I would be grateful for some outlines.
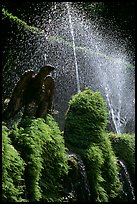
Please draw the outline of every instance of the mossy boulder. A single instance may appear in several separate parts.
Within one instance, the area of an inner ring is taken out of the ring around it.
[[[118,197],[121,191],[121,184],[118,177],[118,168],[117,159],[113,151],[110,140],[108,136],[105,131],[107,126],[107,117],[108,113],[106,103],[103,98],[100,92],[94,92],[91,90],[86,90],[73,96],[69,103],[69,107],[66,115],[64,136],[67,147],[74,152],[75,152],[81,156],[85,164],[91,192],[91,201],[98,202],[104,202],[113,201],[117,197]]]
[[[26,201],[25,196],[25,186],[24,177],[25,163],[21,157],[19,153],[14,147],[11,143],[11,141],[9,137],[8,136],[10,132],[8,128],[4,125],[2,127],[2,201],[5,202],[22,202]]]
[[[135,189],[135,134],[127,134],[129,133],[123,134],[116,134],[112,132],[111,131],[108,135],[111,141],[112,147],[118,159],[124,162],[128,171],[130,177],[133,185]]]
[[[68,159],[66,155],[66,151],[67,149],[64,144],[64,140],[61,132],[57,124],[50,114],[46,119],[39,118],[35,119],[36,118],[30,118],[26,117],[20,124],[14,123],[10,131],[7,128],[3,134],[8,134],[9,140],[14,147],[15,153],[12,158],[15,163],[12,167],[16,167],[15,165],[17,162],[19,170],[17,168],[13,169],[10,166],[9,169],[10,175],[6,176],[8,180],[11,174],[13,177],[17,175],[17,180],[19,178],[18,174],[24,176],[24,183],[26,191],[25,192],[26,199],[30,202],[40,201],[47,202],[58,202],[62,200],[64,194],[63,184],[63,180],[64,176],[68,174]],[[9,198],[8,196],[7,201],[11,201],[14,194],[10,193]],[[4,170],[3,175],[7,174],[4,166],[3,166]],[[14,189],[9,186],[9,191],[14,191]],[[19,190],[22,192],[18,192],[18,196],[23,193],[23,190]],[[20,156],[19,159],[16,155],[16,152],[18,152]],[[7,166],[9,164],[8,160],[5,160]],[[24,162],[26,164],[24,170],[23,166]],[[16,183],[14,188],[18,187]],[[19,201],[19,197],[18,199],[12,201]],[[5,189],[4,185],[2,189]],[[3,195],[5,197],[5,191]]]
[[[69,103],[69,107],[67,113],[66,112],[65,126],[64,135],[66,144],[69,144],[73,146],[78,146],[81,148],[86,148],[93,142],[97,142],[102,141],[102,137],[101,135],[102,131],[104,131],[107,125],[107,110],[105,102],[100,92],[94,92],[90,90],[86,90],[82,92],[73,96]]]

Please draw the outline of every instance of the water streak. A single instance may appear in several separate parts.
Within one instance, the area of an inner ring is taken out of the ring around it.
[[[116,119],[112,105],[109,98],[108,89],[109,88],[105,87],[106,95],[106,100],[107,98],[108,105],[110,109],[110,114],[111,112],[112,120],[117,134],[118,132],[118,134],[121,133],[120,128],[120,111],[118,111],[117,120],[116,122]]]
[[[128,173],[127,169],[124,163],[120,160],[118,160],[119,163],[123,170],[124,174],[125,177],[128,184],[129,192],[130,193],[126,192],[124,193],[128,194],[131,193],[131,199],[134,200],[135,200],[134,190],[131,182],[130,177]]]
[[[76,183],[72,184],[76,187],[73,188],[73,190],[76,194],[77,200],[78,201],[82,202],[86,202],[90,201],[90,195],[91,197],[90,188],[88,182],[88,180],[86,172],[85,166],[82,159],[81,160],[81,156],[73,153],[71,153],[73,152],[69,153],[68,157],[75,161],[77,163],[76,172],[73,172],[73,174],[76,173],[77,177],[76,175],[76,179],[75,181]]]
[[[77,156],[78,160],[78,164],[81,174],[83,178],[84,185],[86,196],[86,201],[90,201],[90,196],[91,196],[90,192],[89,187],[87,176],[85,166],[83,162],[83,161],[79,155]]]
[[[80,84],[79,77],[78,68],[77,59],[76,52],[75,41],[73,27],[72,21],[71,17],[70,10],[68,2],[66,3],[67,7],[68,15],[69,19],[70,29],[72,37],[73,48],[74,58],[76,71],[76,75],[77,87],[77,91],[80,92]]]

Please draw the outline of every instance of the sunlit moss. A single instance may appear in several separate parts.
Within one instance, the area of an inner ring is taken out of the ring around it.
[[[117,159],[113,151],[109,137],[105,133],[107,122],[107,111],[106,104],[103,98],[99,92],[94,92],[91,90],[86,90],[73,96],[69,103],[69,107],[66,115],[64,136],[65,136],[66,145],[75,152],[81,155],[85,163],[86,167],[87,174],[90,186],[91,195],[91,200],[95,202],[106,202],[111,201],[118,196],[121,191],[121,186],[120,182],[118,178],[118,170]]]
[[[5,125],[2,125],[2,201],[5,202],[20,202],[27,201],[23,198],[24,196],[25,191],[24,184],[24,177],[25,163],[21,157],[19,153],[14,147],[11,143],[11,141],[9,137],[10,131]]]
[[[110,132],[108,135],[111,141],[113,149],[115,153],[119,160],[122,160],[125,164],[127,168],[132,181],[133,185],[135,185],[135,134],[117,134]]]
[[[35,33],[43,32],[42,31],[42,30],[38,28],[33,26],[29,26],[25,21],[21,20],[16,16],[15,16],[8,12],[9,11],[4,8],[2,8],[2,12],[6,18],[7,16],[11,22],[16,22],[17,24],[17,26],[23,26],[25,30]]]
[[[46,120],[40,118],[34,119],[30,119],[26,117],[22,122],[20,128],[16,122],[10,131],[5,127],[3,127],[3,137],[4,139],[6,134],[7,141],[12,141],[13,148],[12,149],[9,143],[8,148],[8,152],[6,152],[8,146],[3,145],[3,149],[4,153],[3,158],[3,177],[4,181],[3,188],[3,200],[8,201],[19,201],[22,199],[23,189],[18,189],[18,184],[20,179],[20,175],[24,175],[25,184],[26,192],[26,197],[29,202],[35,201],[54,202],[60,202],[63,198],[63,185],[62,180],[64,176],[68,174],[68,159],[66,155],[66,151],[67,149],[64,144],[64,140],[62,135],[57,124],[49,114]],[[14,169],[9,166],[10,160],[5,160],[10,158],[13,162]],[[16,155],[19,151],[20,157]],[[7,166],[9,171],[7,175],[7,173]],[[25,170],[23,165],[25,162]],[[18,163],[18,169],[16,168]],[[15,179],[12,181],[13,177]],[[14,152],[14,154],[11,153]]]

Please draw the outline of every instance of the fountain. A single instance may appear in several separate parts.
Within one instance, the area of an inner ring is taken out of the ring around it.
[[[4,98],[9,97],[12,90],[18,80],[23,73],[30,68],[38,72],[41,67],[45,64],[52,64],[56,69],[52,75],[55,81],[55,90],[53,103],[55,111],[59,113],[54,116],[62,130],[64,129],[64,116],[68,106],[68,102],[72,95],[83,90],[87,87],[95,91],[99,90],[107,101],[110,119],[113,124],[112,130],[117,133],[122,133],[126,131],[126,125],[129,123],[134,123],[135,113],[134,105],[135,101],[134,91],[135,93],[134,85],[135,81],[133,60],[129,57],[127,46],[127,41],[121,40],[118,33],[113,28],[108,26],[108,31],[99,20],[94,18],[91,20],[87,19],[84,13],[74,7],[71,2],[53,2],[53,7],[50,9],[49,14],[45,15],[44,9],[46,6],[46,2],[43,2],[39,18],[37,18],[37,25],[41,24],[41,30],[44,31],[36,34],[30,34],[26,38],[21,33],[19,38],[15,33],[17,42],[13,48],[15,52],[15,56],[12,60],[13,66],[12,72],[9,73],[7,68],[11,63],[7,60],[3,67],[4,79],[3,83],[4,91]],[[84,166],[80,159],[79,166],[82,172],[84,185],[88,196],[89,196],[88,186]],[[120,163],[125,172],[127,172],[124,165]],[[129,181],[129,185],[134,199],[132,188]],[[8,41],[14,41],[12,38]],[[132,129],[134,132],[134,127],[127,130]],[[112,30],[111,35],[108,34]],[[126,178],[130,181],[128,177]]]
[[[82,180],[83,184],[82,185],[83,191],[83,195],[81,196],[83,196],[85,201],[90,201],[90,195],[91,197],[88,181],[86,171],[85,166],[80,156],[79,155],[77,156],[79,169],[82,179],[83,178]]]
[[[64,202],[75,202],[73,201],[82,202],[90,202],[91,200],[90,196],[91,198],[90,188],[88,182],[85,166],[80,156],[74,153],[71,152],[67,154],[68,158],[70,169],[69,173],[66,179],[65,180],[64,190],[65,190]]]
[[[129,201],[134,201],[135,199],[134,190],[131,182],[130,177],[128,173],[127,169],[124,163],[123,162],[123,161],[118,160],[118,164],[119,163],[121,169],[120,174],[120,179],[123,184],[123,192],[125,196],[128,200]]]
[[[106,85],[105,89],[106,93],[106,97],[108,104],[111,116],[112,116],[112,121],[114,125],[114,128],[115,132],[119,134],[120,132],[121,134],[121,126],[122,124],[126,125],[126,121],[124,120],[126,119],[125,117],[122,121],[122,118],[120,116],[121,105],[121,101],[119,98],[119,108],[117,109],[117,113],[114,113],[114,110],[111,102],[109,96],[109,90]]]
[[[72,37],[73,46],[74,58],[76,71],[76,75],[77,87],[77,91],[80,92],[80,85],[79,78],[78,67],[76,54],[75,41],[73,27],[71,17],[69,6],[68,2],[66,3],[67,7],[69,20],[70,25],[70,29]]]
[[[87,19],[81,8],[78,11],[71,2],[53,2],[52,6],[49,11],[46,11],[46,17],[45,17],[44,9],[47,5],[43,1],[39,18],[36,19],[38,26],[40,22],[42,32],[36,35],[29,35],[26,41],[22,38],[17,45],[18,54],[13,61],[15,69],[10,76],[10,80],[7,79],[8,75],[5,68],[4,72],[6,87],[9,86],[9,92],[11,93],[13,87],[8,84],[15,84],[20,77],[21,74],[28,69],[28,67],[38,71],[45,63],[52,64],[57,68],[52,75],[55,81],[54,108],[56,113],[55,118],[58,122],[62,131],[64,127],[64,115],[67,109],[70,98],[73,94],[83,90],[87,87],[95,91],[99,90],[103,95],[107,102],[109,110],[109,117],[112,124],[110,129],[118,133],[123,133],[127,131],[134,131],[134,122],[135,115],[134,102],[134,68],[133,61],[128,54],[127,45],[127,41],[122,40],[119,33],[112,27],[108,26],[107,30],[101,21],[95,18],[91,20]],[[133,126],[126,130],[126,127],[131,123]],[[25,48],[24,44],[30,46]]]

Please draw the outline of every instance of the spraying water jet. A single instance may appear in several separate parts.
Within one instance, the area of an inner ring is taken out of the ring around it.
[[[78,66],[76,54],[75,42],[74,33],[72,21],[70,12],[69,3],[67,2],[66,4],[68,12],[69,21],[70,25],[70,30],[71,32],[73,45],[74,59],[75,64],[76,74],[77,87],[77,91],[80,92],[80,84],[79,79]]]
[[[49,17],[48,12],[46,17],[43,11],[36,23],[43,22],[41,29],[37,29],[37,35],[30,34],[28,39],[25,40],[18,44],[18,53],[14,60],[16,69],[12,73],[10,79],[7,79],[8,74],[8,62],[4,67],[4,88],[8,87],[10,94],[12,87],[10,84],[15,84],[20,75],[30,67],[37,71],[39,67],[46,63],[52,64],[59,69],[54,72],[54,77],[56,85],[54,105],[55,109],[59,111],[59,114],[57,119],[60,125],[61,129],[63,129],[63,125],[61,121],[64,120],[64,115],[67,109],[69,98],[74,94],[88,87],[94,90],[99,90],[107,101],[108,106],[110,110],[110,119],[113,124],[111,128],[114,132],[121,133],[128,131],[127,126],[132,125],[130,128],[134,132],[134,119],[135,115],[134,102],[134,64],[128,55],[127,44],[126,40],[121,42],[118,36],[118,32],[112,27],[112,35],[108,36],[106,30],[103,32],[103,26],[100,22],[93,19],[88,20],[84,13],[81,12],[68,2],[56,2],[53,6],[53,8],[49,10]],[[25,51],[24,44],[29,46],[29,45],[33,44],[33,51],[32,46],[27,48]],[[45,17],[49,19],[48,24],[45,24]],[[4,98],[9,98],[9,93],[5,93],[8,95]],[[128,67],[132,64],[132,70]],[[4,93],[7,91],[4,89]]]

